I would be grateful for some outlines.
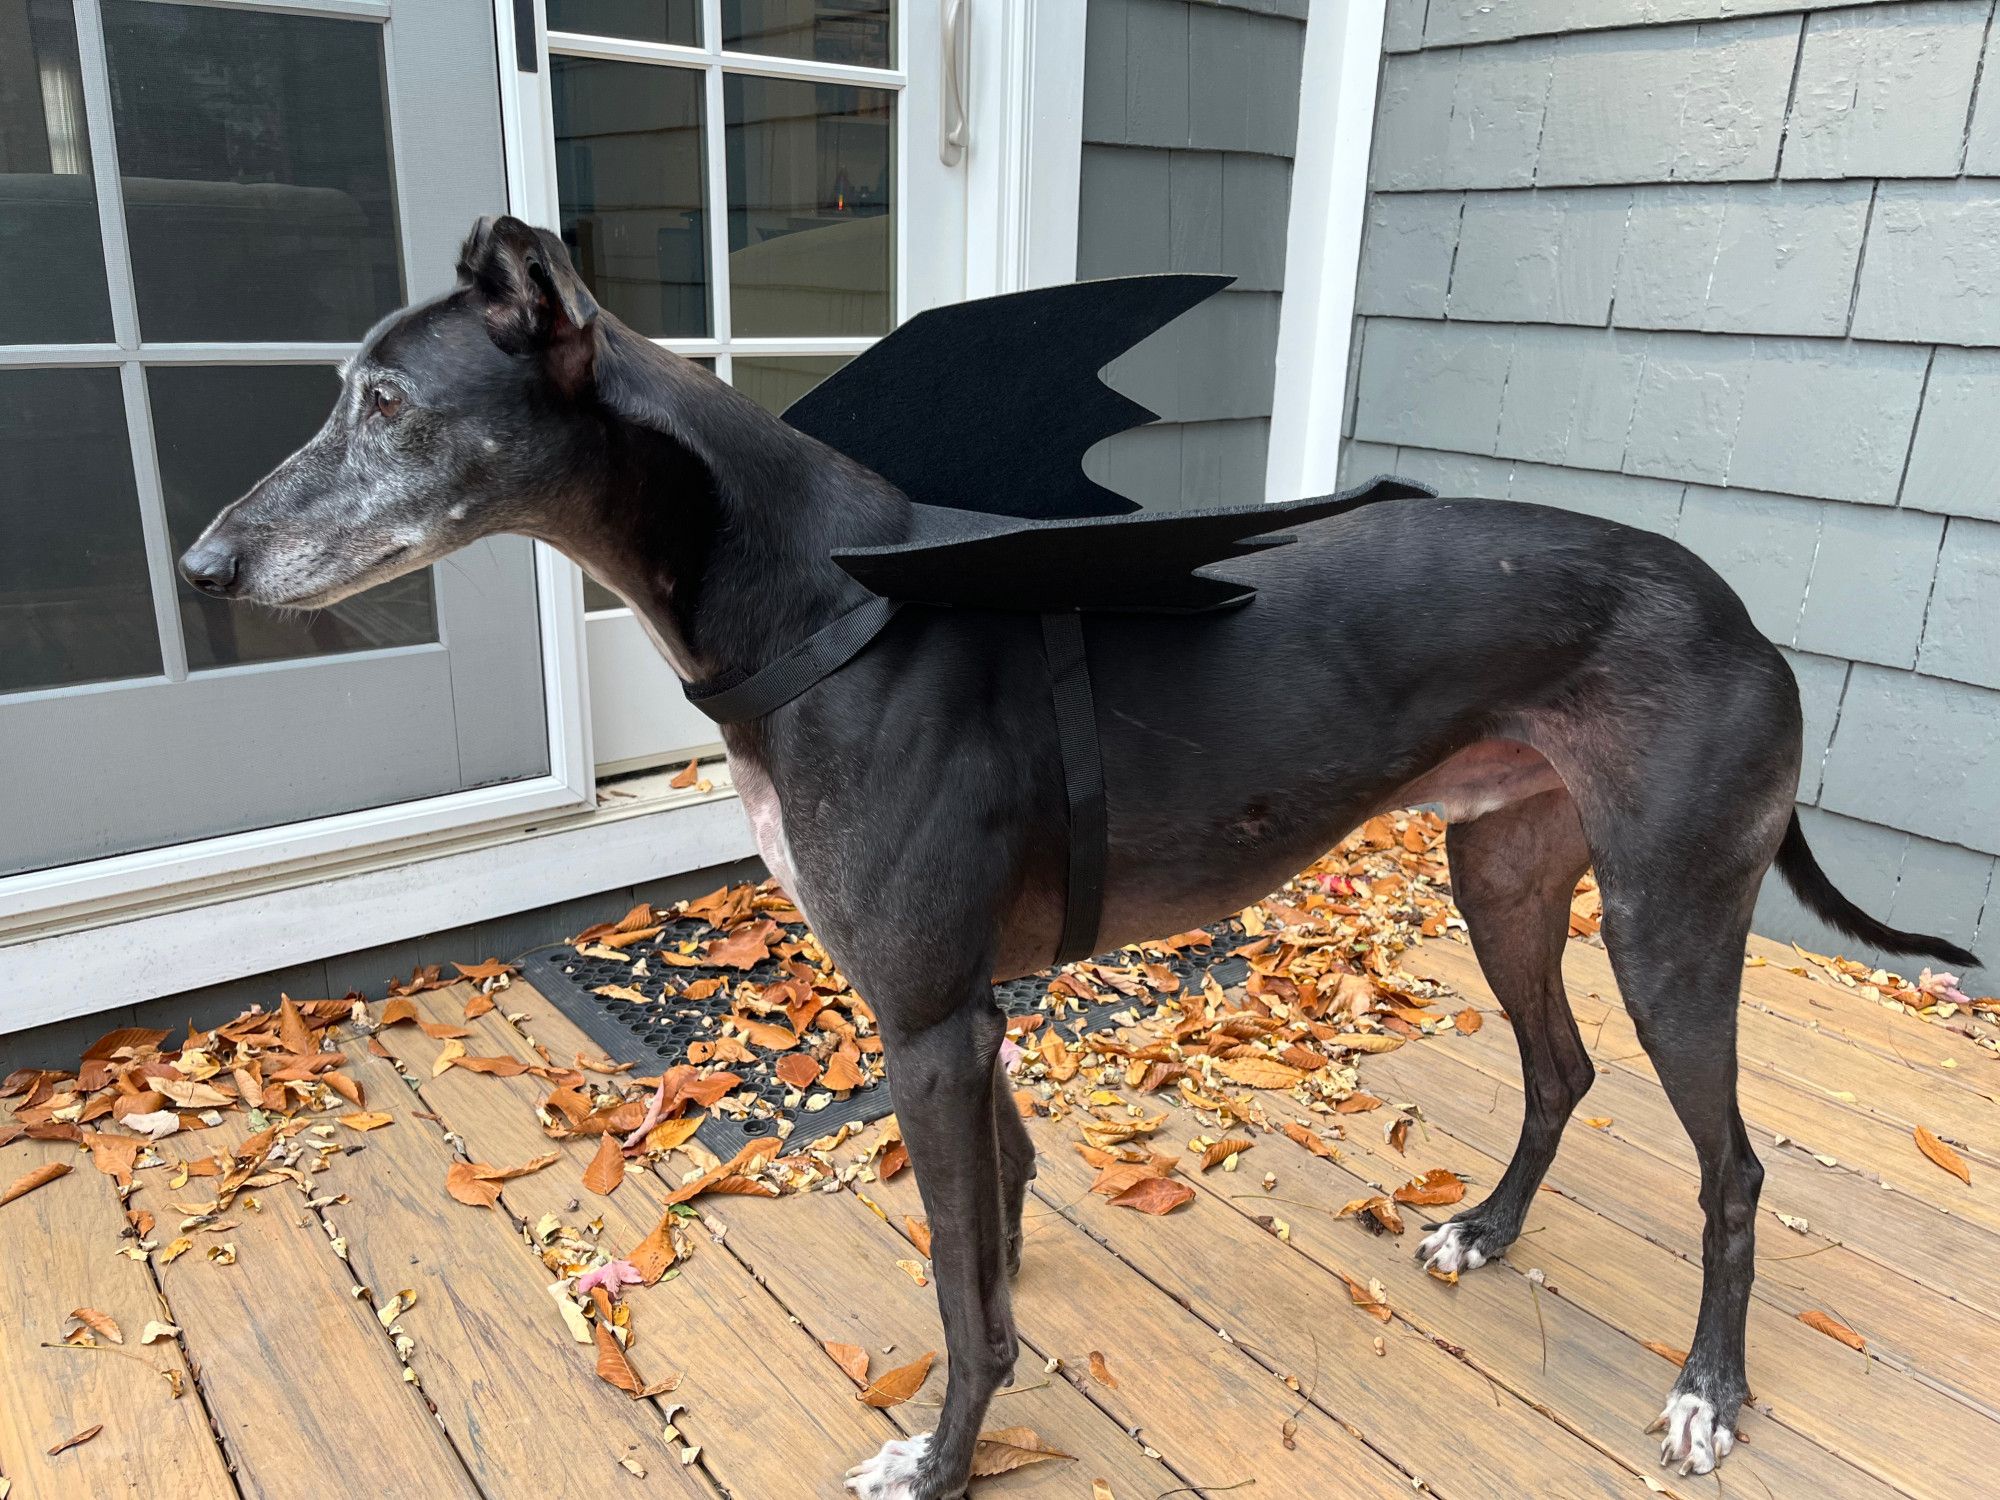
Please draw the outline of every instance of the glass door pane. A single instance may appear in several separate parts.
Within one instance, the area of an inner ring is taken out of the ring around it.
[[[722,0],[722,46],[733,50],[874,68],[893,67],[893,0]]]
[[[686,46],[700,46],[699,24],[700,0],[547,0],[547,24],[549,31],[562,31]]]

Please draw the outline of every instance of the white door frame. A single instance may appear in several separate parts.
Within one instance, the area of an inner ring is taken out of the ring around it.
[[[1367,203],[1367,181],[1385,18],[1385,0],[1311,0],[1304,45],[1298,134],[1291,188],[1287,247],[1266,480],[1266,499],[1275,502],[1336,491],[1356,290]]]

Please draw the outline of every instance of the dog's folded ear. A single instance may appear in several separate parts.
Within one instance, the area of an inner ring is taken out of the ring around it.
[[[462,248],[457,269],[460,279],[478,294],[489,335],[500,349],[511,354],[544,356],[555,383],[573,393],[590,379],[598,305],[573,266],[560,239],[549,230],[534,228],[511,215],[480,218]]]

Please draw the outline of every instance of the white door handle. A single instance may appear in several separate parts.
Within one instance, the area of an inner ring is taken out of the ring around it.
[[[969,139],[969,121],[967,105],[970,35],[970,0],[942,0],[941,90],[939,156],[944,165],[956,167],[963,160]]]

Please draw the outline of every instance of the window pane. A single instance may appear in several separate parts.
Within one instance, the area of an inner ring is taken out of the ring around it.
[[[892,65],[893,0],[723,0],[722,13],[723,46],[729,49],[861,66],[888,67]]]
[[[0,693],[158,674],[161,661],[119,376],[111,369],[0,370],[0,533],[7,541],[0,549]]]
[[[157,366],[146,373],[172,549],[177,557],[226,504],[238,497],[321,427],[340,387],[333,369],[322,366],[235,367]],[[198,594],[182,580],[177,593],[190,669],[195,669],[421,643],[438,639],[431,574],[424,569],[322,610],[292,612],[233,604]]]
[[[746,356],[738,353],[733,360],[733,385],[772,412],[780,414],[814,387],[850,361],[852,355],[802,356]]]
[[[142,333],[148,341],[354,340],[402,301],[380,29],[374,22],[287,16],[246,10],[106,0],[104,10],[117,138]]]
[[[109,342],[113,337],[89,152],[76,38],[68,0],[0,0],[0,343]]]
[[[547,0],[547,27],[552,30],[692,46],[700,45],[698,18],[701,0]]]
[[[647,336],[706,336],[710,331],[707,220],[703,205],[702,72],[688,69],[557,56],[550,60],[562,236],[577,268],[601,304]]]
[[[887,333],[892,321],[893,251],[893,92],[842,85],[828,85],[732,74],[725,77],[732,330],[737,336],[788,336]]]

